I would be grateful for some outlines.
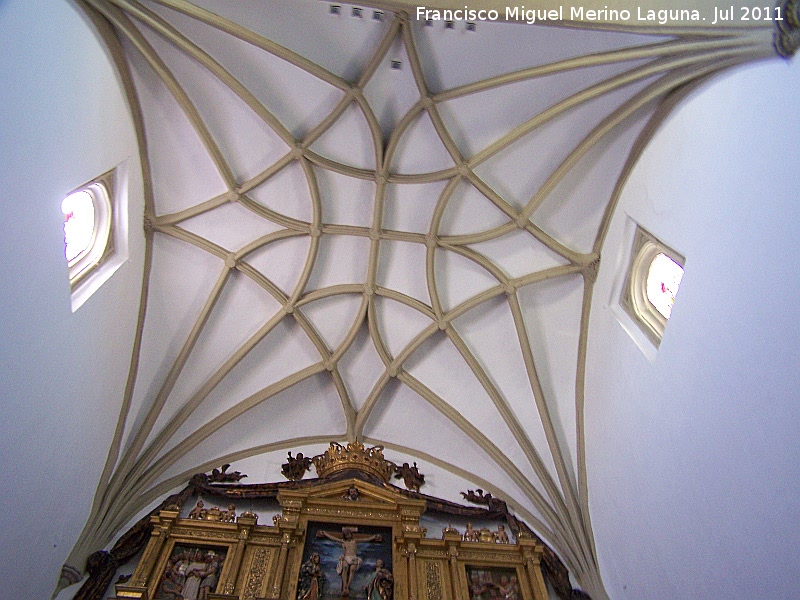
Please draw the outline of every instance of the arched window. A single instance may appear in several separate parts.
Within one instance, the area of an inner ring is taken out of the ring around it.
[[[62,202],[62,212],[64,216],[65,253],[69,268],[71,286],[75,286],[98,265],[109,250],[113,251],[113,243],[109,249],[111,226],[111,206],[108,189],[103,182],[94,182],[68,195]]]
[[[638,228],[634,240],[629,269],[621,300],[623,307],[656,346],[660,343],[666,324],[672,313],[672,309],[684,271],[684,258],[643,229]]]
[[[120,204],[124,204],[117,189],[117,168],[80,187],[69,194],[62,200],[61,207],[64,218],[64,233],[65,255],[69,270],[69,278],[72,295],[72,307],[74,311],[109,277],[125,257],[117,251],[116,247],[124,233],[120,228]],[[125,250],[125,240],[121,239],[123,250]]]

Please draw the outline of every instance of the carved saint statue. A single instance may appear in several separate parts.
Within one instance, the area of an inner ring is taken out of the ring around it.
[[[368,600],[393,600],[393,584],[394,582],[392,573],[384,567],[384,562],[380,559],[376,559],[376,569],[374,573],[371,577],[365,589]]]
[[[323,597],[325,581],[325,576],[321,568],[320,561],[320,557],[318,553],[312,553],[307,561],[303,563],[300,569],[300,573],[296,600],[318,600]]]
[[[372,535],[361,535],[357,534],[357,528],[351,527],[342,527],[341,537],[323,530],[319,530],[316,534],[318,538],[327,538],[342,545],[342,554],[339,558],[337,568],[337,573],[341,575],[342,580],[341,597],[349,597],[350,593],[350,586],[353,578],[356,572],[360,567],[363,561],[357,554],[357,543],[382,542],[382,536],[378,534]]]

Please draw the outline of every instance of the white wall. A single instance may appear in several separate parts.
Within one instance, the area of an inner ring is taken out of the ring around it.
[[[84,524],[110,441],[122,397],[135,325],[143,257],[141,172],[135,136],[118,80],[103,47],[78,8],[65,0],[0,0],[0,190],[3,230],[0,236],[0,444],[4,478],[0,491],[3,526],[0,532],[0,595],[7,598],[40,600],[51,595],[61,566]],[[129,174],[130,259],[75,313],[71,313],[67,266],[64,258],[61,199],[69,191],[127,160]]]
[[[800,596],[797,537],[800,508],[800,469],[798,465],[800,329],[796,307],[800,291],[800,178],[797,145],[800,135],[800,64],[775,60],[721,76],[683,103],[650,145],[627,185],[604,251],[604,263],[595,293],[587,383],[587,428],[591,510],[603,576],[610,598],[642,600],[729,598],[787,598]],[[608,304],[619,258],[625,221],[631,217],[687,257],[685,276],[656,361],[649,362],[620,326]]]

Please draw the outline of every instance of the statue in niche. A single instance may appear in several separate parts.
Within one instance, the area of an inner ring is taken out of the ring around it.
[[[416,461],[410,467],[408,463],[403,463],[403,465],[394,467],[396,469],[395,478],[400,479],[402,478],[407,489],[417,492],[419,492],[421,486],[424,485],[424,475],[419,472]]]
[[[383,560],[377,558],[375,572],[370,579],[365,589],[367,596],[367,600],[393,600],[393,586],[394,580],[391,571],[385,568]]]
[[[288,452],[288,461],[282,465],[282,474],[291,481],[298,481],[302,479],[307,471],[309,470],[312,463],[312,458],[303,456],[303,453],[299,452],[296,457],[293,457],[291,452]]]
[[[300,571],[297,595],[297,600],[318,600],[323,597],[325,581],[325,576],[321,569],[320,560],[320,555],[315,552],[310,555],[308,560],[302,564]]]
[[[318,538],[326,538],[342,545],[342,554],[339,558],[336,571],[342,578],[341,597],[350,597],[350,585],[355,574],[360,567],[363,561],[357,554],[357,546],[359,542],[364,543],[373,542],[382,542],[382,536],[378,534],[366,536],[357,534],[357,528],[353,527],[342,527],[341,533],[341,537],[324,530],[320,530],[316,533]]]

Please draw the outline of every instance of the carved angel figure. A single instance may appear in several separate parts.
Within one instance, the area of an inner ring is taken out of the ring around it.
[[[421,486],[424,485],[424,475],[419,472],[416,461],[410,467],[408,463],[405,463],[401,466],[396,466],[395,478],[400,479],[402,478],[407,489],[414,491],[419,492]]]
[[[282,474],[291,481],[297,481],[301,480],[309,469],[312,462],[312,458],[303,456],[303,453],[298,453],[296,457],[293,457],[291,452],[288,452],[288,461],[282,465]]]
[[[199,500],[194,508],[190,512],[188,516],[189,519],[197,519],[201,520],[205,518],[208,513],[207,509],[204,508],[204,504],[202,500]]]
[[[210,483],[236,483],[247,476],[243,474],[239,471],[235,471],[228,473],[227,470],[230,466],[230,464],[223,464],[221,470],[215,467],[212,471],[210,478]]]
[[[236,512],[234,504],[229,504],[227,511],[222,512],[221,519],[222,522],[234,522],[236,518]]]
[[[463,541],[475,542],[479,541],[479,532],[473,528],[472,523],[467,523],[465,532],[463,535]]]
[[[510,543],[508,535],[505,529],[504,525],[500,524],[497,531],[494,536],[497,543],[507,544]]]

